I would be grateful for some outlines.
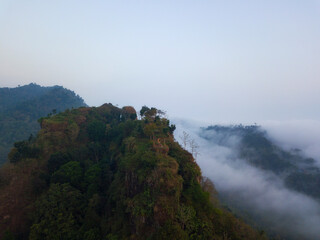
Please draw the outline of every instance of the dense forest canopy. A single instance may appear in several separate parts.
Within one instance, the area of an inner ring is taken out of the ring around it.
[[[34,84],[29,84],[29,85],[13,88],[0,88],[0,167],[7,159],[8,153],[13,146],[14,142],[23,140],[27,138],[32,134],[35,135],[40,128],[37,120],[41,117],[47,116],[49,114],[55,114],[64,110],[82,106],[86,106],[82,98],[77,95],[73,92],[60,86],[44,87]]]
[[[15,144],[9,156],[10,162],[0,169],[0,216],[5,216],[0,219],[0,239],[60,239],[82,239],[86,240],[113,239],[255,239],[266,239],[264,232],[257,232],[219,205],[213,183],[209,180],[202,177],[200,169],[189,152],[185,150],[174,140],[173,133],[176,127],[163,117],[162,111],[144,106],[140,112],[141,118],[137,118],[136,111],[131,107],[118,108],[110,104],[105,104],[100,107],[74,109],[40,119],[41,129],[37,137],[24,140]]]

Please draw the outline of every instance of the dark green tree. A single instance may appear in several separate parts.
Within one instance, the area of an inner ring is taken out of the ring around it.
[[[106,130],[106,124],[101,121],[98,121],[96,120],[90,123],[89,122],[87,129],[90,140],[94,141],[98,141],[102,140],[105,136]]]
[[[45,195],[44,195],[37,201],[36,206],[37,211],[34,212],[34,223],[31,228],[29,240],[72,240],[83,239],[79,231],[82,219],[81,214],[84,204],[84,200],[80,192],[68,184],[53,184]]]

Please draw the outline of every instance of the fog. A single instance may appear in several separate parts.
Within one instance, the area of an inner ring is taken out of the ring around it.
[[[320,121],[312,120],[292,120],[290,121],[264,121],[263,126],[267,131],[271,139],[285,149],[288,150],[297,148],[302,150],[303,153],[308,157],[314,158],[320,167]]]
[[[232,210],[241,209],[241,211],[236,211],[239,215],[250,216],[254,219],[251,223],[255,223],[259,222],[259,228],[264,230],[294,239],[320,239],[320,233],[319,225],[320,221],[320,204],[316,200],[297,192],[287,189],[280,178],[273,174],[256,168],[247,164],[244,160],[237,158],[237,149],[240,138],[236,136],[224,136],[215,132],[214,130],[206,131],[205,136],[199,127],[204,126],[209,124],[192,121],[177,120],[176,118],[175,122],[177,129],[175,135],[176,139],[181,141],[182,131],[189,133],[191,139],[195,139],[199,146],[199,154],[196,160],[202,170],[204,176],[209,177],[214,183],[222,201],[226,203]],[[290,125],[278,122],[277,124],[273,123],[269,123],[266,128],[270,133],[271,137],[289,148],[294,147],[306,147],[302,149],[311,150],[307,153],[312,154],[312,146],[316,146],[313,140],[317,141],[316,134],[299,133],[298,129],[294,128],[294,123]],[[311,126],[301,124],[300,130],[306,129],[311,129]],[[300,136],[299,140],[294,141],[292,136]],[[210,137],[210,141],[206,140],[204,137]]]

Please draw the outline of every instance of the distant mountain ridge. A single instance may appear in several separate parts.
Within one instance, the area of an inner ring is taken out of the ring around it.
[[[314,159],[306,157],[301,154],[301,150],[297,149],[293,149],[290,151],[286,151],[272,142],[268,136],[267,132],[260,127],[255,125],[249,126],[238,125],[232,126],[223,126],[215,125],[202,130],[204,134],[207,131],[214,131],[222,136],[226,139],[237,136],[239,139],[237,146],[238,157],[244,160],[255,167],[259,168],[263,170],[272,172],[283,179],[286,186],[291,189],[305,194],[320,200],[320,169],[315,163]],[[222,137],[218,143],[222,145],[227,144],[228,141],[223,141]],[[210,140],[210,135],[206,135],[205,138]]]
[[[69,108],[77,108],[83,106],[87,106],[81,97],[70,90],[66,89],[61,86],[43,87],[33,83],[31,84],[14,88],[0,88],[0,166],[6,161],[8,153],[13,146],[14,142],[28,138],[31,134],[35,135],[40,128],[37,120],[41,117],[47,116],[49,114],[61,112]]]
[[[283,149],[268,133],[264,128],[256,125],[247,126],[241,125],[215,125],[199,129],[198,134],[202,156],[199,163],[205,174],[216,184],[220,200],[238,216],[240,216],[253,226],[263,229],[267,232],[271,239],[306,240],[320,239],[320,231],[318,226],[320,221],[320,169],[316,159],[308,158],[301,149]]]

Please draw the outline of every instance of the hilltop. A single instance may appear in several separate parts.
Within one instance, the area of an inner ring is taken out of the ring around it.
[[[207,179],[202,177],[200,169],[191,154],[182,148],[173,137],[175,127],[164,116],[163,112],[154,108],[142,107],[139,120],[135,109],[131,107],[118,108],[110,104],[105,104],[100,107],[74,109],[39,119],[41,129],[36,137],[17,142],[9,155],[10,162],[0,169],[0,217],[0,238],[5,239],[97,239],[260,239],[267,239],[262,232],[257,232],[219,205],[213,183]]]

